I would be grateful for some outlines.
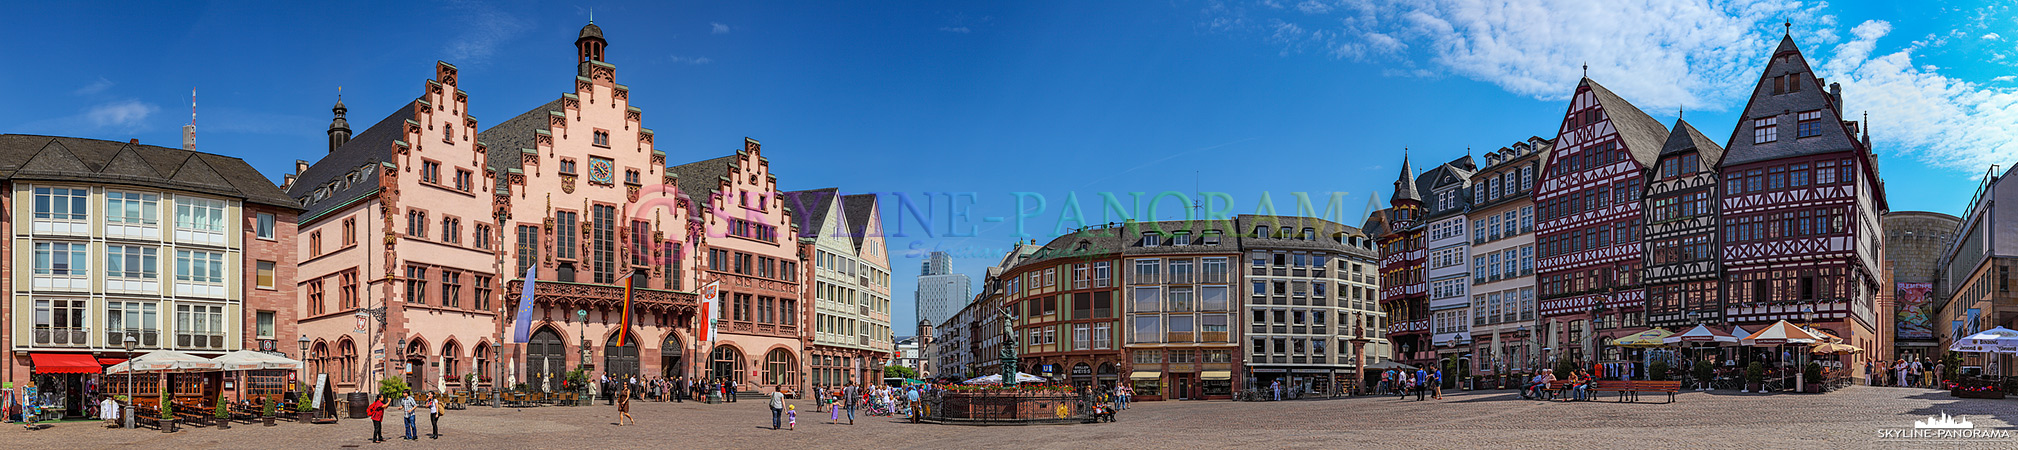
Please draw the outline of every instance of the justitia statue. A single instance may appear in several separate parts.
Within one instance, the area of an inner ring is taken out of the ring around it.
[[[1002,382],[1004,386],[1013,386],[1017,385],[1018,362],[1016,334],[1013,330],[1014,316],[1006,309],[1000,309],[1002,323],[1001,327],[1004,338],[1002,342],[1001,353]]]

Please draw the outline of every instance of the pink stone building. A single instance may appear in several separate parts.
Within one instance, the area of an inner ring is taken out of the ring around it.
[[[808,338],[800,332],[806,313],[801,284],[799,228],[757,140],[748,139],[736,154],[669,168],[681,189],[700,209],[702,230],[697,255],[705,265],[696,265],[696,283],[719,283],[720,299],[715,319],[719,335],[707,347],[693,373],[700,377],[732,380],[750,389],[766,391],[783,387],[804,391],[801,360]]]
[[[307,361],[311,375],[327,374],[339,392],[376,391],[378,378],[398,376],[417,389],[463,389],[467,375],[489,379],[495,366],[492,344],[498,341],[499,237],[496,215],[504,199],[493,195],[499,175],[486,169],[486,147],[477,141],[477,119],[468,116],[468,94],[458,89],[457,67],[438,61],[434,78],[424,81],[420,94],[352,138],[341,100],[335,105],[328,155],[313,164],[299,163],[287,192],[305,206],[298,244],[299,331],[310,343]]]
[[[694,344],[690,331],[698,308],[689,277],[681,271],[692,254],[700,224],[690,221],[689,206],[667,174],[665,154],[654,148],[652,131],[642,127],[640,109],[629,105],[629,87],[614,82],[615,67],[604,60],[607,43],[600,28],[590,23],[577,37],[577,67],[562,96],[483,131],[479,139],[497,150],[488,159],[488,169],[505,182],[496,191],[504,204],[506,252],[503,301],[509,311],[518,303],[527,267],[537,267],[534,310],[527,343],[510,343],[505,353],[517,355],[513,366],[526,383],[548,383],[556,390],[562,373],[585,363],[596,373],[673,378],[691,376]],[[630,335],[618,339],[623,320],[622,301],[626,276],[633,280],[634,300]]]

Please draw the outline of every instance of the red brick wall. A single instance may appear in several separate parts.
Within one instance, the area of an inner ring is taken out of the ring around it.
[[[302,360],[297,340],[301,335],[296,326],[300,311],[297,294],[298,232],[298,212],[290,209],[247,203],[243,211],[246,225],[242,234],[243,250],[243,347],[249,349],[260,350],[257,332],[257,312],[272,311],[275,318],[274,336],[275,350]],[[257,287],[257,262],[262,260],[275,262],[273,288]],[[272,239],[257,238],[257,217],[261,212],[275,215],[275,231]]]

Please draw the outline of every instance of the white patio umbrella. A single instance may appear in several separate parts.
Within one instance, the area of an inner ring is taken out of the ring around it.
[[[232,371],[263,370],[297,370],[302,366],[300,361],[267,353],[248,350],[238,350],[211,360],[221,364],[221,370]]]
[[[165,373],[200,372],[222,370],[222,364],[210,359],[175,351],[159,350],[144,354],[108,368],[104,371],[108,374],[124,373],[129,371],[142,372]]]
[[[1998,327],[1982,331],[1957,340],[1950,347],[1950,351],[1977,353],[2009,353],[2018,352],[2018,332],[2004,327]]]
[[[1001,384],[1003,378],[999,373],[985,376],[978,377],[964,381],[962,384]],[[1036,376],[1021,372],[1017,372],[1016,379],[1018,383],[1026,383],[1043,382],[1047,380]]]
[[[1699,325],[1682,333],[1671,335],[1663,338],[1663,344],[1676,344],[1680,343],[1697,344],[1709,344],[1713,343],[1720,346],[1736,345],[1739,339],[1731,334],[1716,330],[1704,325]]]

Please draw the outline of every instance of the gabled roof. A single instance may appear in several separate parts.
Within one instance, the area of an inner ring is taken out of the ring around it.
[[[830,231],[824,229],[827,215],[832,208],[833,202],[838,195],[838,188],[829,188],[784,192],[782,201],[784,206],[793,210],[799,221],[801,237],[814,237],[823,236]]]
[[[479,133],[477,139],[487,147],[487,167],[495,172],[499,180],[503,180],[510,169],[523,169],[523,161],[522,150],[534,149],[536,136],[539,131],[549,129],[549,112],[562,111],[562,98],[558,98],[491,127]],[[506,189],[506,183],[497,183],[500,189]]]
[[[842,196],[844,214],[847,219],[853,241],[854,249],[859,253],[862,249],[868,233],[867,228],[872,221],[874,213],[877,207],[877,196],[873,194],[857,194]]]
[[[1683,153],[1693,150],[1699,154],[1699,167],[1708,169],[1716,167],[1724,154],[1724,149],[1684,120],[1678,119],[1660,153],[1663,157],[1673,154]]]
[[[1769,59],[1727,145],[1723,165],[1736,165],[1791,157],[1865,149],[1863,143],[1859,141],[1839,113],[1841,98],[1835,98],[1819,80],[1790,36],[1785,36]],[[1798,114],[1806,111],[1820,111],[1820,135],[1796,139]],[[1780,131],[1775,141],[1755,144],[1753,120],[1778,116],[1777,125]],[[1791,75],[1801,90],[1796,92],[1789,88],[1784,92],[1776,94],[1770,81],[1773,77]]]
[[[239,199],[253,203],[297,209],[302,207],[266,177],[241,159],[219,155],[151,145],[83,138],[13,134],[0,134],[0,179],[23,181],[62,181],[111,184],[179,190]]]
[[[1596,82],[1588,78],[1584,78],[1581,83],[1590,87],[1629,153],[1643,167],[1653,167],[1669,132],[1665,125],[1654,119],[1643,111]]]
[[[302,216],[305,221],[330,211],[378,189],[378,163],[391,161],[393,143],[404,138],[406,121],[412,118],[418,99],[403,104],[375,124],[365,129],[336,150],[331,152],[301,173],[287,194],[290,198],[310,200],[304,204],[307,210]],[[328,189],[319,200],[314,197],[320,189]]]

